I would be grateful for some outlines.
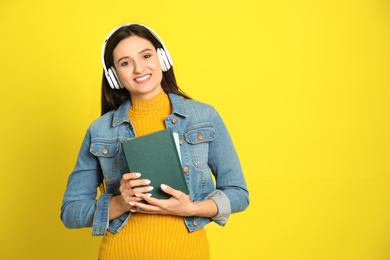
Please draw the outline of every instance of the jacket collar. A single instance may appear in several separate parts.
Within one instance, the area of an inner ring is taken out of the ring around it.
[[[129,99],[126,101],[115,111],[112,123],[112,126],[115,127],[125,122],[130,123],[128,112],[130,108],[131,104],[130,99]]]
[[[173,113],[186,117],[188,116],[186,111],[186,107],[184,103],[184,101],[182,97],[175,94],[169,93],[168,95],[170,99],[172,106],[172,113]]]
[[[126,101],[115,111],[112,123],[112,126],[115,127],[125,122],[130,123],[130,122],[128,114],[129,108],[130,110],[131,103],[130,99]],[[184,103],[183,98],[175,94],[169,93],[168,95],[172,105],[172,112],[181,116],[186,117],[188,116],[186,110],[185,104]]]

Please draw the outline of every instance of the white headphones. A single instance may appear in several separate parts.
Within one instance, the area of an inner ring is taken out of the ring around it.
[[[136,24],[144,27],[150,31],[155,37],[159,41],[163,48],[157,48],[157,54],[163,71],[165,72],[169,70],[173,64],[173,62],[169,53],[160,37],[150,28],[142,24],[134,23],[127,23],[117,27],[110,32],[106,38],[103,43],[101,55],[102,55],[102,62],[106,78],[109,84],[112,89],[122,89],[123,87],[120,83],[119,78],[115,69],[113,65],[107,69],[104,58],[106,44],[110,37],[120,28]]]

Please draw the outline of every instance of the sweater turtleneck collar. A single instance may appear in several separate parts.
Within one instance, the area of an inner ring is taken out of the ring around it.
[[[165,108],[170,105],[170,101],[168,96],[162,89],[158,94],[151,98],[146,100],[138,99],[131,97],[131,105],[130,109],[132,113],[141,114],[154,112],[159,111]]]

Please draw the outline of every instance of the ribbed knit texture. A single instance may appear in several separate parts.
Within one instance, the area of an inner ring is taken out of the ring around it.
[[[164,215],[151,215],[139,213],[133,213],[119,233],[115,234],[108,231],[102,241],[98,259],[105,260],[182,260],[198,260],[209,259],[209,246],[204,228],[190,233],[186,228],[183,217]],[[129,112],[129,117],[133,125],[137,137],[161,130],[165,129],[165,117],[171,114],[172,109],[168,95],[162,90],[157,96],[147,100],[139,100],[131,98],[131,106]]]

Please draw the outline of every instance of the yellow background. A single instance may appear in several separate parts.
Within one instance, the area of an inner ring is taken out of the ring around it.
[[[100,52],[102,42],[111,29],[124,22],[138,22],[146,24],[158,32],[172,55],[179,85],[192,97],[215,106],[227,125],[240,157],[250,192],[251,203],[247,211],[232,215],[225,229],[213,224],[207,227],[213,259],[320,260],[390,260],[390,173],[389,169],[390,141],[390,75],[390,2],[383,0],[330,0],[326,1],[290,0],[261,1],[257,0],[137,1],[82,1],[78,0],[56,1],[0,0],[0,103],[1,109],[0,259],[96,259],[101,238],[90,236],[91,229],[67,230],[60,221],[60,207],[68,176],[73,168],[82,139],[88,126],[100,114],[100,87],[102,72]]]

